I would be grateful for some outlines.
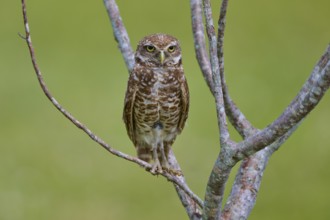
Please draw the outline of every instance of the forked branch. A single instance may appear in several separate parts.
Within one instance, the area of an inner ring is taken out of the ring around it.
[[[245,140],[237,144],[227,139],[221,143],[221,150],[210,175],[209,181],[206,190],[203,219],[233,219],[246,218],[253,207],[255,203],[255,199],[260,185],[262,174],[269,158],[293,132],[298,126],[301,120],[315,107],[329,87],[329,47],[315,68],[310,78],[296,98],[282,115],[266,128],[260,131],[253,126],[230,98],[227,86],[225,81],[224,58],[224,52],[223,48],[228,0],[222,0],[218,25],[217,47],[215,47],[216,37],[213,24],[211,6],[209,0],[203,0],[204,12],[206,27],[206,31],[209,41],[209,57],[205,56],[200,60],[200,54],[206,54],[203,25],[203,17],[201,13],[201,0],[191,0],[192,22],[197,59],[205,79],[215,97],[221,87],[223,102],[216,102],[218,110],[219,107],[225,107],[226,113],[231,123]],[[221,207],[225,185],[232,168],[237,162],[244,159],[232,189],[231,195],[225,208],[222,214]],[[220,85],[217,77],[220,68]],[[223,135],[220,126],[220,140]],[[218,65],[214,66],[215,60],[218,60]],[[218,123],[221,123],[222,119],[218,117]],[[212,74],[212,82],[209,81]],[[246,205],[243,201],[248,201]],[[257,166],[258,170],[254,170]],[[250,189],[255,193],[251,193]]]

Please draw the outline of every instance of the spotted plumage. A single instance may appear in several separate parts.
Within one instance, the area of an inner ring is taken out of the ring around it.
[[[139,43],[135,55],[135,65],[129,77],[124,106],[123,119],[125,123],[128,135],[136,148],[138,157],[147,162],[153,161],[152,173],[160,172],[171,169],[168,162],[168,152],[176,137],[183,129],[188,115],[189,103],[189,95],[188,86],[184,74],[181,57],[181,49],[178,41],[174,37],[164,34],[155,34],[144,37]]]

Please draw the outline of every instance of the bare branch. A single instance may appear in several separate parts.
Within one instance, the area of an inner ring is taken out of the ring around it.
[[[325,93],[329,88],[330,84],[330,45],[329,44],[325,52],[322,56],[312,72],[310,76],[296,97],[279,117],[271,124],[261,131],[243,141],[238,144],[238,150],[235,156],[237,159],[241,159],[249,155],[251,155],[272,143],[282,136],[303,119],[309,113],[310,113],[322,98]]]
[[[214,29],[211,6],[209,0],[204,0],[204,11],[206,23],[206,31],[209,39],[210,59],[213,81],[214,85],[213,92],[216,102],[219,130],[220,128],[220,135],[221,151],[215,163],[208,181],[206,190],[204,206],[203,219],[219,219],[221,214],[221,207],[225,185],[234,164],[229,153],[233,147],[233,144],[229,137],[229,134],[226,119],[225,105],[224,104],[222,83],[220,75],[221,70],[219,65],[220,63],[218,59],[218,48],[216,35]]]
[[[42,74],[37,63],[31,37],[26,8],[25,0],[22,0],[22,6],[23,16],[25,28],[25,35],[24,39],[26,40],[30,54],[32,63],[40,85],[45,95],[58,110],[77,127],[82,130],[94,141],[100,145],[106,150],[112,154],[119,157],[137,164],[146,170],[150,172],[152,166],[150,164],[135,157],[133,157],[117,150],[116,150],[96,135],[89,129],[83,124],[79,121],[65,109],[64,109],[52,95],[49,90],[44,80],[43,79]],[[203,205],[202,200],[192,192],[184,181],[183,177],[177,177],[165,172],[160,174],[165,177],[168,181],[173,183],[183,191],[190,197],[188,198],[184,198],[188,200],[191,199],[195,202],[195,207],[197,203],[201,208]]]
[[[131,47],[130,42],[128,35],[128,34],[121,18],[118,6],[115,0],[104,0],[104,4],[107,10],[108,15],[113,28],[115,38],[118,43],[119,47],[124,59],[129,72],[130,73],[134,66],[135,61],[134,58],[134,53]]]
[[[202,4],[201,0],[190,0],[191,14],[192,24],[192,28],[195,48],[196,58],[202,71],[202,73],[207,84],[213,95],[214,92],[214,88],[212,76],[211,66],[206,49],[206,47],[204,31],[202,8]]]
[[[258,141],[262,142],[263,147],[270,145],[262,151],[247,159],[243,162],[235,183],[233,189],[231,197],[228,201],[230,205],[228,205],[222,217],[231,216],[227,219],[237,219],[248,215],[255,203],[256,195],[260,185],[262,174],[271,154],[275,150],[288,138],[298,125],[297,124],[307,113],[295,119],[294,123],[289,124],[283,128],[274,127],[273,129],[277,129],[277,136],[271,141],[266,144],[262,141],[263,135],[259,135]],[[234,164],[240,160],[256,152],[257,151],[249,152],[241,151],[241,145],[231,144],[230,140],[223,144],[221,151],[210,176],[206,191],[204,207],[203,219],[219,219],[221,215],[221,204],[223,197],[224,187],[230,172]],[[246,118],[231,99],[229,95],[227,86],[225,82],[223,47],[225,24],[228,0],[223,0],[220,12],[217,48],[223,95],[226,108],[226,112],[231,122],[239,133],[245,138],[247,138],[258,132]],[[217,93],[216,89],[220,86],[217,83],[216,73],[218,67],[213,65],[215,60],[214,55],[214,30],[210,4],[209,0],[204,0],[204,9],[206,24],[206,30],[209,38],[210,46],[210,56],[213,79],[214,87],[214,96],[217,97]],[[310,86],[304,86],[303,90],[315,90],[314,95],[307,92],[303,95],[301,94],[294,102],[303,100],[311,100],[309,105],[305,101],[300,102],[305,103],[305,107],[318,104],[315,100],[315,96],[321,97],[327,88],[325,86],[314,89],[308,89]],[[241,211],[244,215],[234,215],[235,211]],[[298,104],[295,113],[302,109]],[[325,76],[323,81],[328,81],[329,76]],[[281,120],[283,121],[291,122],[288,120]],[[237,148],[239,153],[235,153]],[[243,191],[236,190],[241,188]],[[254,168],[258,168],[257,172]],[[325,64],[325,61],[320,62]],[[246,180],[252,180],[249,182]]]

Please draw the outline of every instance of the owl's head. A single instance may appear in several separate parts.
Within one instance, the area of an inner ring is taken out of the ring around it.
[[[181,60],[181,49],[178,40],[172,36],[165,34],[154,34],[144,37],[139,43],[135,55],[135,59],[136,63],[146,66],[151,67],[171,67],[180,66],[182,61]]]

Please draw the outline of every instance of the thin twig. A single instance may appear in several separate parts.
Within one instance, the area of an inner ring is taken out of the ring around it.
[[[202,4],[201,0],[190,0],[191,15],[192,23],[192,31],[193,33],[195,50],[196,58],[202,71],[202,73],[207,84],[213,95],[214,91],[214,85],[212,77],[211,64],[208,58],[208,54],[206,49],[206,45],[204,31],[203,19],[202,8]]]
[[[44,80],[43,79],[42,74],[37,63],[31,37],[26,8],[26,4],[25,0],[22,0],[22,6],[23,16],[25,28],[25,35],[24,39],[25,39],[28,46],[31,58],[32,63],[40,85],[45,95],[58,110],[77,127],[82,130],[94,141],[100,145],[106,150],[112,154],[126,160],[137,164],[149,172],[152,167],[150,164],[135,157],[133,157],[117,150],[116,150],[96,135],[89,129],[83,124],[79,121],[65,109],[64,109],[52,95],[49,90]],[[189,189],[189,188],[179,177],[173,176],[168,173],[164,172],[159,175],[164,176],[168,181],[172,182],[179,187],[201,207],[203,206],[203,201]]]
[[[226,120],[226,115],[224,102],[222,90],[222,84],[221,80],[220,75],[219,63],[217,55],[217,40],[215,32],[213,23],[211,6],[209,0],[204,0],[204,12],[206,23],[206,31],[208,36],[209,42],[210,59],[212,72],[212,76],[214,85],[214,95],[216,103],[217,114],[218,118],[218,124],[220,132],[220,142],[222,146],[229,140],[229,135],[228,128]]]

